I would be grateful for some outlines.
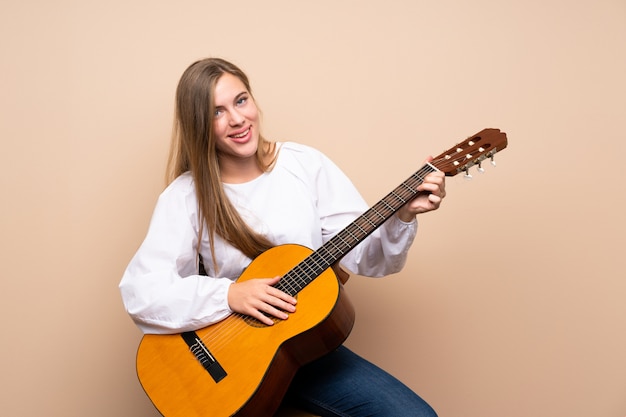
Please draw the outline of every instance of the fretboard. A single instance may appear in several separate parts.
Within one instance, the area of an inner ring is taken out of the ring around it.
[[[276,286],[283,291],[294,296],[332,265],[338,261],[386,221],[404,205],[417,195],[417,187],[422,184],[426,175],[437,170],[432,164],[426,164],[378,202],[297,265],[286,274]]]

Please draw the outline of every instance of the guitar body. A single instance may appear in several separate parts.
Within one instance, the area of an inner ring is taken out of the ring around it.
[[[272,416],[278,407],[292,379],[299,367],[334,350],[348,337],[354,323],[354,310],[332,269],[328,268],[297,294],[297,310],[285,321],[275,320],[274,326],[268,326],[248,317],[234,313],[220,322],[195,332],[210,354],[223,370],[225,376],[214,377],[204,368],[180,334],[166,335],[143,335],[137,354],[137,373],[142,386],[155,406],[165,417]],[[251,263],[239,280],[283,275],[312,253],[310,249],[297,245],[281,245],[266,251]]]

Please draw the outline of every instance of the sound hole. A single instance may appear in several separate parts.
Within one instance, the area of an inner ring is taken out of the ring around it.
[[[243,319],[245,323],[252,327],[259,328],[269,327],[269,326],[261,322],[255,318],[248,316],[244,316]],[[269,315],[265,314],[265,315],[271,319],[274,323],[275,324],[281,321],[283,321],[274,317],[270,317]]]

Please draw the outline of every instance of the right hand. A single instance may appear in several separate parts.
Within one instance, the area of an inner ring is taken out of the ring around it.
[[[241,282],[235,282],[229,287],[228,296],[228,303],[231,309],[235,312],[250,316],[258,320],[267,325],[273,325],[273,320],[268,315],[284,320],[288,318],[288,313],[293,313],[296,309],[295,305],[297,301],[295,298],[274,287],[279,281],[281,277],[279,276],[274,278],[266,278],[252,279]]]

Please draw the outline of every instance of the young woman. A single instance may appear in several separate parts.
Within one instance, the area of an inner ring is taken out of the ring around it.
[[[237,282],[237,278],[256,256],[275,245],[293,243],[316,249],[369,208],[348,178],[326,156],[310,147],[290,142],[276,143],[268,141],[261,135],[260,116],[246,75],[237,66],[221,59],[210,58],[195,62],[184,72],[176,91],[176,121],[168,169],[168,185],[159,198],[145,240],[129,264],[119,285],[127,312],[143,332],[166,334],[196,330],[217,322],[234,312],[251,316],[269,325],[275,323],[269,316],[284,319],[297,312],[296,299],[274,287],[281,277],[263,277]],[[304,409],[325,416],[411,416],[430,417],[436,415],[431,407],[398,380],[344,347],[340,348],[300,369],[290,387],[286,398]],[[422,192],[341,259],[341,266],[355,274],[378,277],[398,272],[404,266],[409,248],[416,234],[416,214],[437,209],[445,195],[444,174],[437,172],[428,175],[418,189]],[[206,275],[200,275],[198,259],[202,259]]]

